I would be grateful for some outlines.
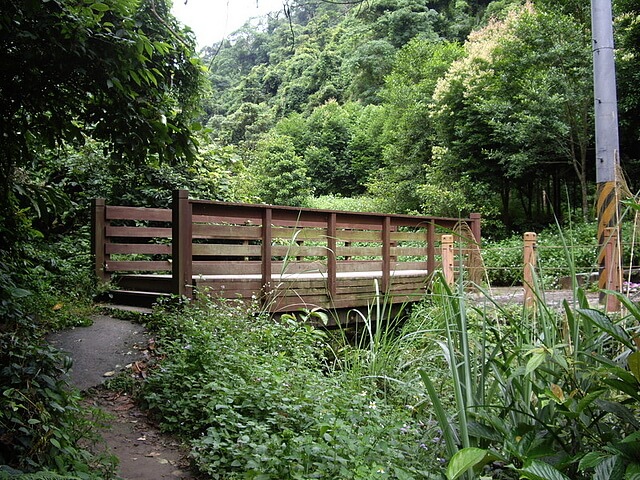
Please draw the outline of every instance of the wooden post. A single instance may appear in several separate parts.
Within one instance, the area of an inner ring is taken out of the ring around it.
[[[537,234],[533,232],[526,232],[523,237],[524,243],[523,253],[524,273],[523,281],[524,291],[524,303],[526,307],[533,307],[535,297],[534,290],[534,271],[536,267],[537,259],[536,255],[537,241]]]
[[[381,290],[385,293],[389,291],[391,286],[390,278],[391,264],[391,243],[390,239],[391,225],[391,219],[388,215],[383,217],[382,234],[382,281]]]
[[[479,247],[481,243],[481,213],[470,213],[470,228],[473,234],[474,240]]]
[[[267,207],[263,209],[262,228],[262,287],[265,295],[270,292],[272,288],[271,284],[272,256],[272,209]]]
[[[189,200],[189,192],[186,190],[176,190],[173,192],[172,213],[172,272],[173,294],[180,296],[185,296],[189,298],[193,298],[192,275],[192,210]]]
[[[92,199],[92,217],[91,240],[91,246],[94,265],[94,271],[97,277],[100,282],[108,282],[111,275],[106,272],[105,265],[107,258],[105,254],[105,240],[106,221],[105,212],[106,210],[105,199],[100,198]]]
[[[471,285],[477,285],[481,283],[483,279],[482,276],[483,272],[481,254],[481,215],[478,213],[471,213],[469,225],[473,237],[467,240],[466,256],[467,262],[468,279]]]
[[[454,239],[453,235],[442,235],[441,248],[442,263],[443,275],[448,286],[453,286],[455,282],[454,275]]]
[[[336,297],[337,291],[337,258],[336,254],[337,244],[337,216],[335,212],[331,212],[328,216],[327,227],[327,261],[328,291],[330,299],[332,300]]]
[[[605,237],[606,241],[605,248],[605,270],[607,274],[606,281],[606,289],[611,291],[620,292],[621,288],[621,270],[619,262],[620,256],[618,229],[614,227],[605,228]],[[620,311],[620,301],[615,295],[606,294],[605,308],[606,312],[616,312]]]
[[[436,251],[435,242],[435,222],[428,223],[426,240],[427,242],[427,270],[429,275],[432,277],[436,267],[435,258]]]

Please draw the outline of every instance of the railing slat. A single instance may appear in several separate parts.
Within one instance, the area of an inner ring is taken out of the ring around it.
[[[169,255],[172,253],[172,249],[171,245],[165,244],[135,243],[107,243],[105,246],[105,253],[110,254],[164,254]]]
[[[171,209],[148,208],[144,207],[114,206],[106,206],[105,218],[108,220],[129,220],[152,221],[172,222],[172,213]]]
[[[135,238],[172,238],[172,228],[154,227],[141,227],[119,226],[114,226],[106,225],[106,236],[112,238],[117,237],[128,238],[126,237]]]

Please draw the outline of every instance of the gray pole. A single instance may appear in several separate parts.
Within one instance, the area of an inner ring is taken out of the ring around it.
[[[616,181],[616,166],[619,162],[619,149],[617,103],[615,65],[614,61],[613,22],[611,0],[591,0],[592,16],[595,112],[597,173],[596,178],[597,183]]]
[[[613,35],[613,20],[611,0],[591,0],[593,47],[595,124],[596,134],[596,178],[598,190],[597,208],[598,224],[598,240],[601,253],[599,257],[600,272],[599,287],[603,289],[615,285],[620,288],[620,281],[616,281],[620,275],[620,248],[616,248],[615,258],[610,258],[610,263],[605,265],[606,228],[618,228],[618,206],[616,172],[619,161],[619,146],[617,104]]]

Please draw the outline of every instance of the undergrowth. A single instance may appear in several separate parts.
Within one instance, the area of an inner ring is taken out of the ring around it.
[[[214,478],[298,479],[323,478],[362,479],[385,478],[429,478],[440,449],[434,423],[418,419],[413,407],[397,404],[380,394],[373,379],[363,380],[357,384],[345,381],[344,372],[334,368],[328,358],[325,332],[291,319],[277,322],[262,314],[252,315],[240,304],[204,300],[174,312],[163,311],[155,317],[160,347],[166,359],[151,375],[144,387],[143,396],[149,409],[160,421],[163,429],[190,439],[192,457],[199,470]]]
[[[46,343],[45,334],[54,330],[87,323],[91,311],[89,293],[91,289],[88,256],[74,255],[83,249],[83,239],[67,240],[56,246],[47,246],[40,233],[31,228],[25,219],[19,225],[21,238],[29,240],[15,245],[11,251],[0,248],[0,478],[54,478],[109,479],[114,477],[116,459],[101,451],[97,428],[108,421],[100,410],[84,407],[79,393],[66,383],[65,374],[71,365],[69,359]]]

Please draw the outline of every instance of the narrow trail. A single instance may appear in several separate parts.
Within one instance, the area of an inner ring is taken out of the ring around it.
[[[188,450],[175,439],[162,433],[137,406],[129,395],[108,390],[102,386],[103,382],[124,369],[135,370],[138,365],[143,365],[149,354],[149,347],[152,340],[142,325],[104,315],[95,315],[92,326],[75,328],[50,335],[48,339],[53,346],[68,353],[74,361],[69,376],[70,383],[83,392],[85,404],[102,409],[112,417],[108,428],[100,431],[108,451],[119,459],[118,478],[128,480],[182,479],[186,480],[197,478],[189,471]]]

